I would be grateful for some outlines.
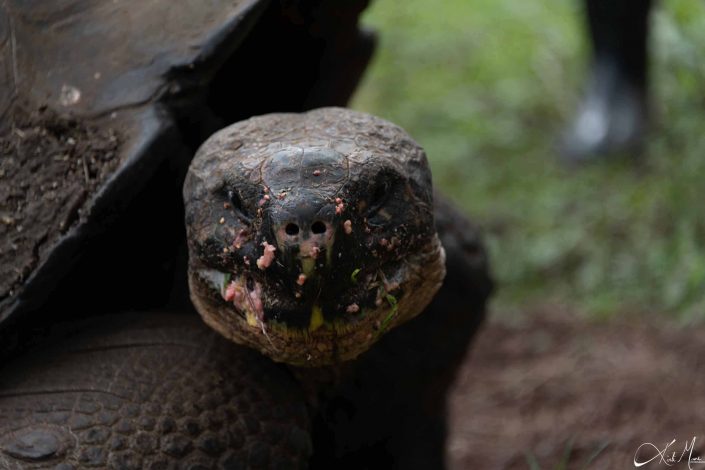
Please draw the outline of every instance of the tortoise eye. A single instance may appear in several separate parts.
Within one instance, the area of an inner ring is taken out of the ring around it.
[[[233,190],[229,190],[227,195],[232,209],[238,217],[242,219],[245,223],[250,223],[252,218],[248,211],[246,209],[239,194]]]
[[[373,226],[381,226],[385,224],[390,220],[390,212],[383,210],[392,203],[398,191],[400,179],[395,173],[386,173],[379,177],[374,187],[366,215],[368,223]]]
[[[373,216],[380,211],[385,204],[388,199],[390,195],[390,186],[391,186],[389,181],[384,180],[384,181],[379,182],[376,186],[368,207],[367,216],[369,218]]]

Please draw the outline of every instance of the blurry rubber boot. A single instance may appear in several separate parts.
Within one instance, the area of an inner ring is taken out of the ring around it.
[[[592,69],[587,91],[572,123],[563,136],[561,148],[562,157],[569,163],[581,163],[605,157],[620,155],[625,156],[637,156],[642,150],[649,121],[647,101],[645,88],[630,82],[615,61],[605,59],[596,62]]]

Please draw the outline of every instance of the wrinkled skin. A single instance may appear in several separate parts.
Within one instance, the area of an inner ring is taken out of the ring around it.
[[[228,338],[259,350],[276,361],[305,366],[329,365],[352,359],[365,351],[385,333],[421,313],[440,287],[445,273],[444,253],[434,226],[430,173],[424,152],[401,128],[375,117],[341,108],[325,108],[302,114],[272,114],[237,123],[215,134],[200,148],[191,165],[184,188],[189,256],[189,278],[193,303],[208,324]]]

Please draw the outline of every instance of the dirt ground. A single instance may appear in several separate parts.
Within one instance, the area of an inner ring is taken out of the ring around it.
[[[94,192],[118,164],[117,152],[118,138],[112,130],[100,131],[68,117],[59,116],[46,109],[30,110],[18,106],[11,119],[11,124],[0,131],[0,301],[15,294],[15,288],[30,275],[60,237],[81,218],[84,207]]]
[[[693,460],[705,449],[705,326],[676,327],[661,319],[634,316],[616,321],[589,321],[558,309],[544,309],[517,321],[493,318],[478,336],[474,348],[461,370],[450,402],[450,432],[447,458],[451,469],[551,469],[635,469],[634,458],[640,463],[652,460],[641,467],[645,469],[688,468],[689,451],[680,459],[686,445],[690,446],[695,437]],[[676,462],[664,463],[657,452],[667,447],[664,457],[675,457]],[[701,463],[691,463],[691,468],[705,468]]]

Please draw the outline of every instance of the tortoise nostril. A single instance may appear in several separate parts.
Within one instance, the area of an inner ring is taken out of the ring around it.
[[[299,232],[299,226],[294,223],[290,223],[286,225],[285,230],[286,234],[293,236],[298,234]]]
[[[320,234],[325,233],[327,229],[325,224],[321,221],[317,221],[312,224],[311,229],[314,234]]]

